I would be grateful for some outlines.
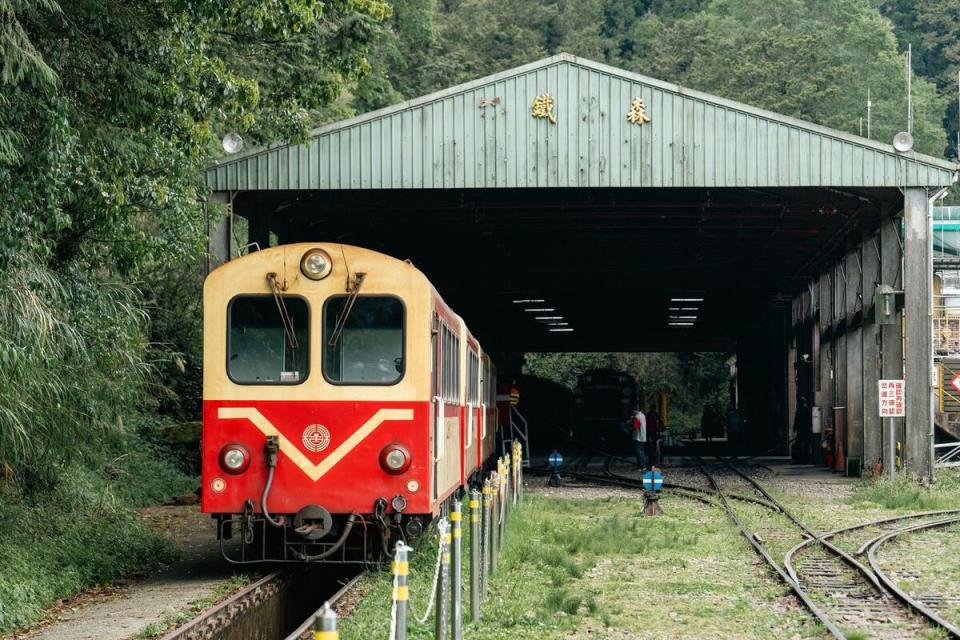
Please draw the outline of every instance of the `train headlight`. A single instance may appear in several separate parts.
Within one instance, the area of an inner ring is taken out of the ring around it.
[[[251,457],[248,450],[245,446],[238,444],[228,444],[222,448],[219,454],[219,464],[224,471],[231,474],[238,474],[244,472],[249,466]]]
[[[402,445],[394,443],[386,446],[381,452],[379,460],[382,468],[388,473],[396,475],[403,473],[409,469],[412,459],[409,450]]]
[[[304,254],[301,260],[301,272],[308,278],[314,280],[320,280],[328,276],[332,269],[332,260],[329,254],[323,249],[316,248],[308,251]]]

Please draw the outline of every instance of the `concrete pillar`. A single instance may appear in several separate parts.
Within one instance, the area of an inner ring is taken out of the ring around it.
[[[878,397],[877,393],[878,381],[881,377],[880,358],[880,332],[872,313],[874,292],[879,281],[880,265],[880,239],[878,235],[868,235],[864,237],[862,257],[863,261],[863,293],[864,323],[862,333],[863,371],[863,421],[864,427],[863,458],[864,466],[869,469],[878,461],[882,459],[883,432],[879,417]]]
[[[930,222],[928,218],[929,203],[925,189],[909,188],[904,191],[904,224],[905,367],[906,405],[905,463],[908,471],[921,477],[933,479],[933,462],[930,407],[932,321],[930,317],[930,299],[932,287]]]
[[[881,255],[880,274],[880,283],[889,285],[895,289],[900,289],[903,285],[901,266],[902,249],[900,237],[900,226],[902,218],[897,215],[882,219],[880,231],[880,251]],[[880,326],[881,374],[882,379],[903,379],[902,338],[901,322]],[[884,464],[887,468],[895,462],[889,459],[886,443],[887,439],[886,433],[892,420],[896,434],[901,432],[903,420],[899,418],[886,418],[881,425]],[[873,388],[874,395],[879,391]]]

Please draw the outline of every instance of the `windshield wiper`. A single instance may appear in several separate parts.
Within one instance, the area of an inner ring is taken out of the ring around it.
[[[337,319],[335,327],[327,343],[331,347],[336,345],[342,333],[349,316],[355,303],[367,273],[357,272],[356,276],[352,284],[348,290],[349,295],[347,299],[343,310]]]
[[[278,282],[276,273],[270,272],[266,276],[271,285],[271,290],[279,312],[289,346],[293,351],[299,348],[298,341],[294,331],[293,321],[285,305],[281,292],[281,288]]]

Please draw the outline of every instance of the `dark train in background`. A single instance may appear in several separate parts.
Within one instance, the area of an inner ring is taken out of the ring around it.
[[[622,427],[631,417],[638,400],[637,382],[630,374],[612,369],[595,369],[586,371],[579,376],[574,393],[576,415],[573,436],[574,444],[588,448],[593,447],[612,453],[629,447],[629,435]]]

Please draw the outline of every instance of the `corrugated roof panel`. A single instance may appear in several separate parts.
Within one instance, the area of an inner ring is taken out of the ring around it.
[[[255,149],[224,159],[207,170],[206,179],[212,190],[562,187],[571,186],[618,187],[946,186],[958,168],[944,160],[916,154],[900,155],[887,145],[560,53],[545,60],[318,129],[308,144]],[[552,118],[535,118],[530,111],[535,98],[549,95],[553,101]],[[649,122],[633,125],[626,119],[635,98],[642,99]]]

